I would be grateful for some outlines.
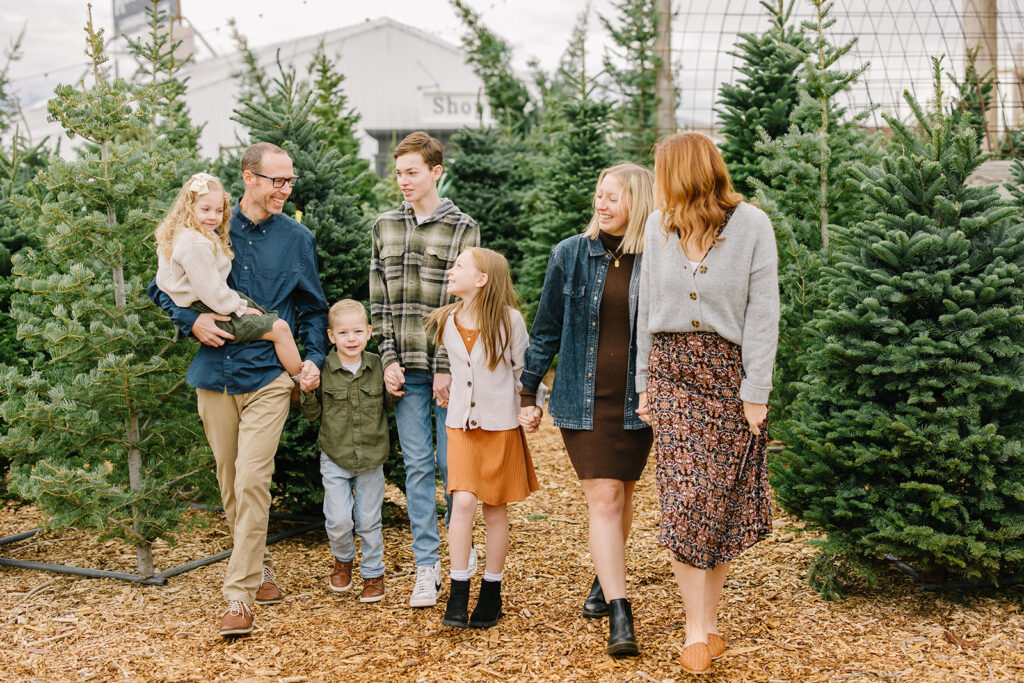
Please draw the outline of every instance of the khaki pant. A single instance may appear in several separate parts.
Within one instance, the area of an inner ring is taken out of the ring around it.
[[[239,600],[251,607],[262,580],[262,568],[273,566],[266,544],[269,511],[271,500],[270,489],[274,467],[274,458],[289,408],[293,382],[286,372],[255,392],[237,394],[197,389],[198,411],[217,464],[217,477],[228,525],[233,541],[233,547],[222,590],[225,601]]]

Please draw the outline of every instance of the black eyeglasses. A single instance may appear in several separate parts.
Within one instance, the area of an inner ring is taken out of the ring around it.
[[[253,171],[249,171],[258,176],[270,180],[274,188],[281,188],[287,183],[288,185],[293,187],[298,178],[296,175],[289,178],[277,177],[272,177]]]

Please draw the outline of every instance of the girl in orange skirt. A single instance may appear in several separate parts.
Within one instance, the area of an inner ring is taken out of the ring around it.
[[[520,421],[521,412],[533,415],[533,406],[520,410],[520,380],[529,333],[518,307],[506,258],[492,250],[474,247],[463,250],[448,273],[447,291],[461,300],[430,313],[427,326],[436,326],[435,342],[447,350],[452,380],[446,422],[448,442],[448,492],[453,496],[448,536],[451,588],[442,624],[463,628],[487,628],[495,625],[501,617],[501,583],[509,539],[506,503],[525,499],[538,485]],[[486,533],[486,566],[478,601],[471,615],[467,614],[470,583],[468,565],[477,501],[482,502]],[[540,390],[535,403],[542,406],[544,395]],[[532,425],[531,420],[523,416],[524,424]]]

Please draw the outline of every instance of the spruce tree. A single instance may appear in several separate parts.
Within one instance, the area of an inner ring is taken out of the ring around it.
[[[658,23],[658,3],[654,0],[619,0],[613,4],[617,15],[614,19],[601,15],[600,19],[614,45],[604,57],[604,69],[611,82],[610,93],[615,100],[612,116],[617,128],[615,139],[620,158],[645,165],[653,162],[653,152],[658,136],[656,115],[660,97],[657,93],[657,76],[662,61],[655,51]]]
[[[798,100],[799,71],[805,59],[803,28],[789,23],[796,0],[760,1],[770,16],[770,28],[762,34],[739,33],[734,50],[728,53],[738,60],[737,71],[742,75],[736,84],[722,84],[719,95],[719,116],[722,124],[720,130],[725,139],[721,150],[736,189],[745,195],[751,195],[754,189],[748,182],[748,177],[765,178],[761,174],[761,157],[756,148],[761,128],[770,138],[775,139],[785,134],[790,127],[790,116]]]
[[[292,159],[297,180],[284,211],[300,220],[316,237],[319,274],[328,304],[347,297],[365,302],[368,298],[368,277],[370,225],[359,208],[358,190],[359,174],[349,181],[345,177],[346,166],[354,160],[329,146],[326,126],[314,113],[318,98],[308,84],[298,80],[295,71],[279,65],[279,74],[271,79],[263,103],[246,100],[233,117],[247,129],[251,144],[262,141],[282,146]],[[323,499],[323,490],[320,478],[317,442],[318,427],[293,410],[288,420],[277,452],[274,491],[278,503],[291,510],[313,510]]]
[[[54,157],[35,181],[46,193],[42,200],[21,196],[20,228],[33,234],[41,246],[14,256],[15,287],[11,310],[22,342],[36,355],[28,371],[7,367],[0,378],[3,417],[9,426],[1,448],[14,459],[12,487],[49,515],[48,527],[85,529],[135,545],[139,575],[153,575],[152,540],[161,538],[172,541],[187,504],[197,498],[197,489],[212,490],[211,464],[195,414],[193,393],[182,390],[187,358],[173,347],[173,328],[145,294],[157,264],[150,238],[167,205],[162,201],[180,186],[178,171],[195,151],[174,146],[174,140],[158,129],[160,104],[169,98],[165,78],[132,84],[107,74],[103,32],[94,30],[91,13],[86,28],[91,85],[58,86],[47,110],[69,135],[90,145],[74,162]],[[154,54],[160,71],[170,68],[165,53]]]
[[[872,161],[878,156],[883,137],[865,132],[859,125],[868,112],[851,115],[839,102],[841,96],[848,92],[868,65],[849,71],[838,68],[838,63],[855,45],[856,39],[839,46],[832,44],[827,33],[836,21],[831,16],[832,3],[815,0],[816,18],[803,24],[804,62],[798,87],[798,102],[790,116],[790,130],[774,140],[761,131],[762,140],[755,146],[763,167],[757,176],[748,176],[748,182],[758,193],[758,199],[771,218],[777,234],[782,311],[772,405],[775,429],[773,434],[788,441],[788,407],[797,396],[795,383],[802,375],[801,361],[813,352],[813,341],[807,334],[807,322],[824,304],[827,293],[820,271],[830,260],[829,235],[838,226],[853,224],[863,218],[864,203],[851,180],[854,163]]]
[[[1011,181],[1005,184],[1006,188],[1011,194],[1018,211],[1024,214],[1024,160],[1020,159],[1016,159],[1011,165],[1010,169],[1011,175]]]
[[[323,124],[322,141],[327,149],[334,149],[341,157],[343,170],[342,175],[347,186],[363,205],[375,206],[376,191],[379,180],[371,170],[369,161],[359,157],[360,145],[355,133],[362,115],[349,105],[343,87],[345,76],[336,70],[336,64],[326,53],[322,40],[308,67],[312,76],[312,87],[316,99],[312,111],[313,117]]]
[[[888,116],[896,142],[879,165],[858,165],[859,195],[870,213],[865,220],[837,230],[833,264],[826,269],[828,304],[812,323],[819,344],[807,361],[807,374],[791,413],[793,422],[785,453],[771,464],[776,498],[788,510],[828,536],[811,572],[812,583],[830,597],[842,589],[846,577],[835,572],[838,565],[870,570],[872,564],[892,555],[920,570],[927,580],[975,579],[989,582],[1024,571],[1024,384],[1024,222],[993,187],[968,187],[964,181],[983,161],[973,128],[945,112],[927,116],[908,93],[919,132]]]
[[[976,131],[979,146],[984,149],[987,130],[986,115],[994,105],[996,81],[995,68],[991,68],[984,74],[980,74],[977,69],[977,56],[981,45],[967,50],[965,71],[963,80],[958,79],[955,74],[947,74],[953,82],[958,91],[958,97],[951,102],[950,109],[954,122],[963,120]]]

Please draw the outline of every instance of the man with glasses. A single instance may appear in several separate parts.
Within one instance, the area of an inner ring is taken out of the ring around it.
[[[229,317],[177,307],[154,283],[147,290],[152,300],[165,310],[185,336],[190,335],[202,343],[185,377],[189,385],[196,388],[199,413],[216,461],[218,481],[233,547],[222,590],[228,606],[220,621],[220,633],[225,636],[249,633],[253,628],[252,604],[274,604],[282,599],[265,543],[271,499],[270,490],[276,450],[289,408],[294,383],[278,360],[272,343],[260,341],[237,345],[227,344],[235,337],[215,324]],[[281,147],[265,142],[250,146],[242,155],[241,167],[245,190],[233,211],[231,222],[233,261],[227,284],[279,315],[301,338],[306,354],[298,384],[306,392],[316,387],[326,354],[327,303],[319,280],[314,237],[308,229],[281,213],[296,180],[291,159]]]

